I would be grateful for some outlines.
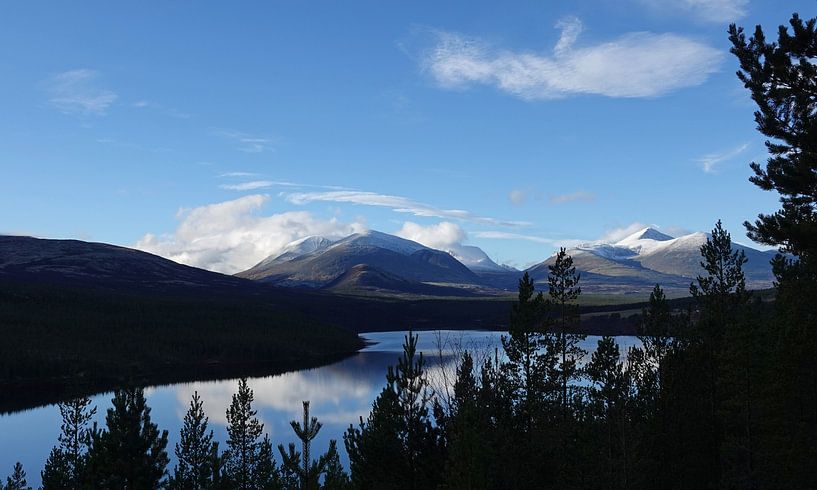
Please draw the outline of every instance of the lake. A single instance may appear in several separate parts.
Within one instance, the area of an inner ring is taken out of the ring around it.
[[[401,353],[405,332],[378,332],[361,334],[370,344],[354,356],[327,366],[272,376],[248,379],[248,383],[255,393],[254,408],[274,444],[297,442],[288,421],[302,419],[302,400],[309,400],[311,412],[324,425],[313,444],[313,455],[326,451],[330,439],[337,439],[341,458],[346,465],[348,460],[341,437],[349,425],[368,415],[373,401],[384,385],[387,366],[395,364]],[[40,482],[40,472],[51,449],[56,444],[61,421],[57,405],[52,405],[0,416],[0,478],[4,481],[16,461],[20,461],[28,474],[28,483],[36,488]],[[179,437],[179,431],[192,394],[198,390],[221,450],[226,447],[226,410],[237,387],[237,380],[185,383],[145,388],[153,422],[169,432],[168,454],[171,458],[170,472],[174,463],[173,449]],[[419,331],[419,349],[426,358],[433,387],[442,394],[453,379],[456,358],[464,348],[476,352],[475,359],[501,351],[500,337],[505,332],[475,331]],[[103,427],[106,409],[110,407],[111,392],[92,397],[92,406],[98,406],[97,420]],[[640,343],[635,337],[617,337],[623,356],[628,347]],[[599,337],[588,336],[582,347],[589,351],[594,350]]]

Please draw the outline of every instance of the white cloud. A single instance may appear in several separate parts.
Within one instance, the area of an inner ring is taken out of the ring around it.
[[[426,204],[417,202],[404,197],[381,194],[365,191],[343,190],[341,191],[297,193],[286,194],[286,200],[294,204],[302,205],[314,202],[337,202],[390,208],[395,212],[412,214],[416,216],[435,217],[446,219],[456,219],[478,223],[516,227],[530,225],[526,222],[516,221],[506,221],[488,217],[479,216],[465,210],[453,209],[442,209]]]
[[[228,172],[220,174],[217,176],[222,178],[229,177],[250,177],[258,175],[256,173],[248,172],[239,171],[235,172]]]
[[[636,232],[649,226],[639,222],[635,222],[625,226],[607,230],[597,241],[600,243],[615,243]],[[653,225],[653,227],[657,227]]]
[[[706,173],[714,173],[717,166],[734,158],[741,154],[750,147],[750,143],[744,143],[731,149],[715,153],[710,153],[695,159]]]
[[[554,204],[561,204],[570,202],[579,201],[591,202],[595,200],[595,195],[591,193],[583,191],[579,191],[560,195],[555,195],[550,197],[550,202]]]
[[[57,109],[67,114],[90,115],[104,115],[108,109],[118,98],[117,94],[109,90],[97,86],[95,82],[99,76],[97,71],[86,69],[78,69],[59,73],[46,82],[45,87],[49,94],[49,100]]]
[[[394,234],[400,237],[417,242],[428,247],[439,250],[448,250],[460,245],[467,238],[467,234],[459,225],[449,222],[441,222],[427,226],[423,226],[413,222],[408,221]]]
[[[670,33],[658,34],[647,32],[628,33],[613,40],[583,47],[575,46],[582,29],[581,23],[575,16],[561,20],[556,26],[561,30],[561,36],[551,54],[497,50],[476,39],[449,32],[437,32],[437,43],[424,59],[423,66],[443,88],[460,88],[475,84],[491,85],[503,91],[525,99],[552,99],[578,94],[593,94],[611,97],[654,97],[682,88],[702,84],[719,66],[723,56],[720,51],[693,39]]]
[[[556,240],[548,238],[530,235],[500,231],[481,231],[472,233],[472,235],[478,238],[494,239],[515,240],[529,241],[537,243],[547,244],[551,245],[557,242]]]
[[[287,212],[261,217],[255,213],[269,200],[269,196],[256,194],[229,201],[188,209],[181,209],[177,216],[181,223],[172,234],[159,236],[148,233],[136,243],[135,248],[156,254],[181,263],[229,274],[248,269],[268,256],[280,252],[287,243],[309,235],[318,235],[339,238],[367,229],[361,222],[342,223],[335,219],[323,220],[316,218],[309,212]]]
[[[238,143],[237,150],[247,153],[260,153],[272,148],[275,142],[273,138],[255,135],[233,130],[216,130],[215,133],[222,137]]]
[[[233,184],[223,184],[218,187],[229,190],[243,191],[263,189],[273,187],[296,188],[314,188],[332,190],[349,190],[343,186],[325,185],[303,184],[286,181],[270,180],[257,180]],[[245,172],[233,172],[220,175],[220,177],[231,177],[254,176],[259,175]]]
[[[665,0],[641,0],[641,2],[655,9],[667,12],[669,14],[674,14],[680,12],[708,22],[726,23],[733,22],[746,15],[749,0],[678,0],[673,2],[669,2]]]
[[[263,189],[264,188],[268,188],[276,184],[275,182],[262,180],[260,181],[253,181],[235,184],[225,184],[218,186],[224,189],[242,191]]]

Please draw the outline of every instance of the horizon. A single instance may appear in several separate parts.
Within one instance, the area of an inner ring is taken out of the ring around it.
[[[0,33],[6,77],[1,81],[5,139],[0,144],[5,174],[0,194],[0,233],[96,241],[137,248],[190,265],[225,272],[243,270],[295,240],[314,234],[337,238],[369,228],[438,248],[458,243],[480,247],[496,262],[522,268],[547,258],[557,247],[604,240],[648,225],[672,236],[710,229],[719,218],[737,242],[765,250],[745,237],[742,222],[778,208],[778,196],[750,184],[749,161],[765,162],[765,147],[752,119],[754,105],[734,73],[738,63],[729,52],[726,28],[730,22],[772,31],[795,10],[809,18],[809,4],[725,0],[664,5],[648,0],[631,0],[622,5],[603,1],[567,6],[515,4],[511,7],[463,3],[442,8],[430,3],[382,7],[271,5],[255,3],[236,11],[221,5],[202,11],[166,4],[151,10],[95,4],[51,6],[46,12],[26,4],[4,4]],[[711,215],[713,198],[721,215]]]

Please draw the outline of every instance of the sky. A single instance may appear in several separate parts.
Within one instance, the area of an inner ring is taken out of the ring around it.
[[[725,32],[730,21],[750,28],[760,23],[770,36],[795,13],[814,18],[814,1],[706,0],[591,0],[579,2],[164,2],[123,4],[116,2],[1,2],[0,12],[0,233],[98,241],[139,248],[191,265],[229,273],[244,270],[298,238],[315,234],[335,238],[369,229],[398,234],[438,248],[457,243],[480,246],[493,260],[522,268],[545,259],[559,246],[616,238],[648,224],[672,235],[710,230],[719,218],[737,241],[748,244],[742,222],[778,209],[778,197],[749,183],[749,161],[765,161],[764,137],[755,130],[753,102],[734,74],[738,67]]]

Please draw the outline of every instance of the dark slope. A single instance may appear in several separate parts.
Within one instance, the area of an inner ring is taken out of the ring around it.
[[[398,276],[380,270],[367,264],[358,264],[345,272],[327,285],[322,289],[335,293],[346,294],[407,294],[431,296],[476,296],[475,292],[469,289],[439,286],[417,282],[412,282]]]
[[[238,278],[183,265],[146,252],[108,244],[69,240],[42,239],[20,236],[0,236],[0,276],[23,278],[30,281],[70,282],[77,284],[92,284],[99,286],[119,287],[131,290],[141,289],[218,288],[241,288],[249,286],[248,281]]]

